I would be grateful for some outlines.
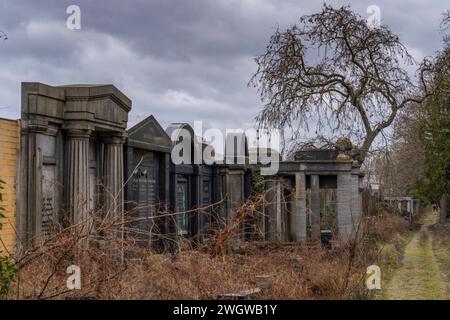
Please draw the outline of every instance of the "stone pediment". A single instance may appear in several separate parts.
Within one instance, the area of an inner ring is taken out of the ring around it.
[[[171,150],[171,141],[169,137],[164,130],[153,116],[151,115],[131,128],[127,131],[128,135],[128,140],[127,144],[130,146],[141,149],[154,151],[165,152],[169,153]]]

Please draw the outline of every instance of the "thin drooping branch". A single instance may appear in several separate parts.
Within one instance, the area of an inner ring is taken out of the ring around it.
[[[1,30],[0,31],[0,40],[7,40],[8,38],[7,34]]]

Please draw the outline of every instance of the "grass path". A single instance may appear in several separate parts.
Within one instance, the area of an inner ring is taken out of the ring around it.
[[[440,269],[432,248],[432,236],[428,229],[429,226],[435,223],[436,217],[429,211],[420,230],[415,234],[410,242],[405,248],[404,256],[402,262],[402,266],[396,270],[392,278],[387,287],[385,297],[388,299],[449,299],[447,292],[447,280]]]

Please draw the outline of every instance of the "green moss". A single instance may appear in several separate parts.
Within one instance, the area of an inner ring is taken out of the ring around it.
[[[447,295],[447,282],[439,267],[437,260],[432,248],[432,238],[431,234],[428,230],[428,226],[432,224],[433,220],[428,217],[420,231],[415,234],[412,239],[405,248],[402,262],[402,266],[395,271],[392,278],[383,292],[383,298],[392,299],[446,299]]]
[[[450,299],[450,245],[449,241],[450,237],[450,224],[443,227],[445,231],[446,237],[442,239],[437,234],[436,237],[437,239],[433,238],[432,242],[434,254],[436,258],[439,268],[446,278],[447,286],[446,291],[447,299]]]

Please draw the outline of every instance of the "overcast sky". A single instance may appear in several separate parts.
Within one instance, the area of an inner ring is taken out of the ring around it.
[[[234,0],[230,1],[212,0],[129,0],[125,1],[97,0],[78,1],[46,0],[0,0],[0,29],[10,37],[7,41],[0,41],[0,117],[20,118],[20,82],[37,81],[53,85],[81,83],[110,83],[116,86],[134,102],[130,116],[131,125],[153,113],[164,128],[171,122],[191,122],[202,119],[207,127],[229,128],[253,126],[255,117],[262,105],[256,90],[246,86],[256,67],[253,57],[262,53],[270,36],[278,26],[284,28],[296,23],[301,15],[319,11],[322,1],[288,0]],[[417,60],[440,49],[442,36],[438,29],[441,13],[448,9],[443,0],[359,1],[326,1],[336,6],[348,4],[363,17],[367,17],[366,8],[371,5],[378,5],[381,10],[382,23],[390,26],[402,39]],[[69,30],[66,26],[66,7],[74,3],[81,7],[81,30]]]

